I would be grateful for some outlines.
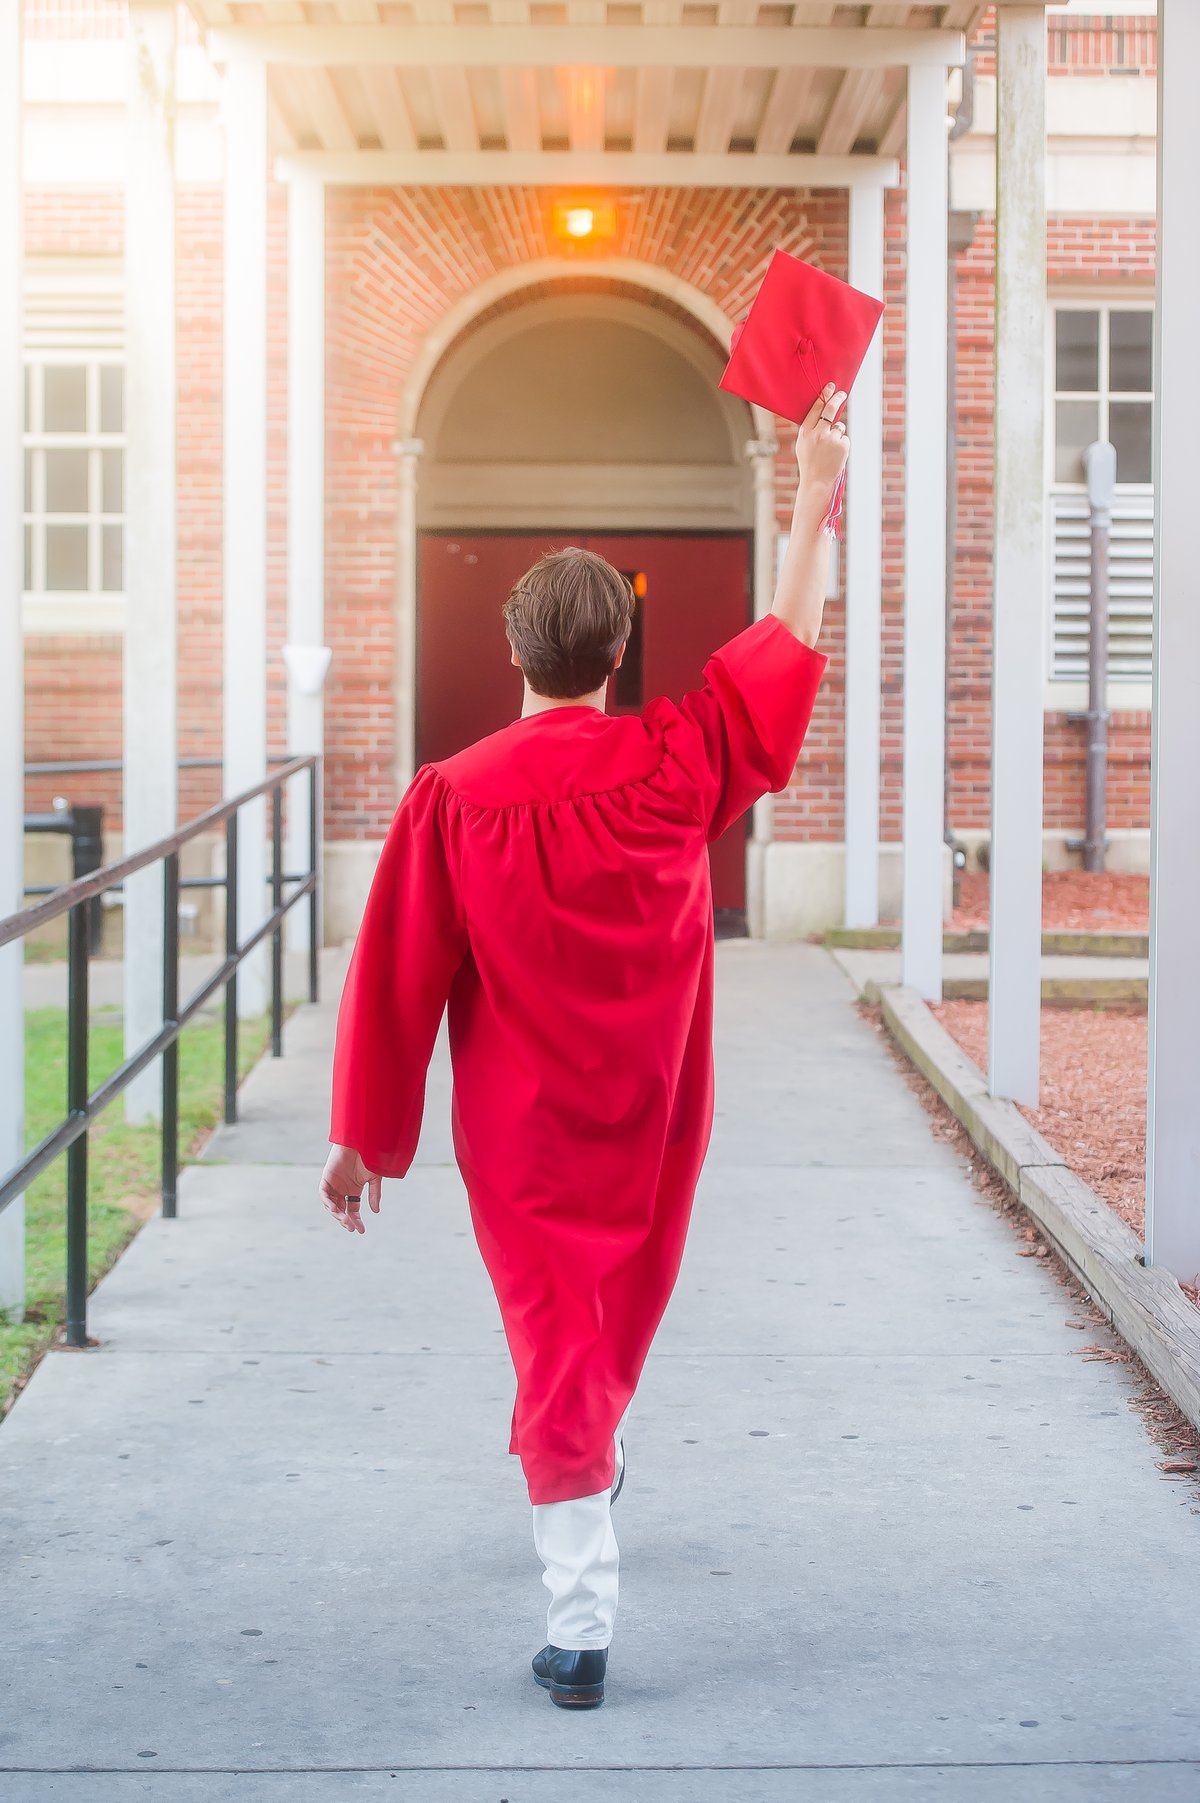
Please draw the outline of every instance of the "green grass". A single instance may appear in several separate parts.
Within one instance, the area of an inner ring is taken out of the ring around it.
[[[123,1098],[116,1099],[89,1134],[88,1232],[89,1288],[105,1274],[151,1212],[159,1195],[161,1140],[157,1126],[129,1126],[124,1121]],[[23,1322],[0,1325],[0,1415],[4,1411],[62,1325],[65,1303],[65,1158],[59,1158],[26,1192],[26,1307]],[[223,1025],[219,1019],[189,1025],[180,1039],[179,1143],[181,1162],[193,1156],[221,1115],[223,1095]],[[31,1148],[59,1123],[66,1111],[66,1011],[48,1007],[26,1013],[26,1145]],[[93,1020],[90,1041],[90,1088],[94,1088],[122,1062],[122,1028],[101,1012]],[[265,1017],[239,1024],[239,1069],[244,1075],[268,1044],[269,1023]]]

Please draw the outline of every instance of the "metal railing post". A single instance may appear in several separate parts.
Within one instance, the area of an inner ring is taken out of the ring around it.
[[[309,767],[309,874],[314,880],[309,900],[309,1000],[313,1005],[319,1001],[319,952],[318,937],[320,913],[318,892],[319,808],[318,761],[315,757]]]
[[[175,1037],[162,1054],[162,1082],[161,1212],[164,1218],[175,1218],[177,1210],[178,1141],[179,1044]],[[162,1005],[164,1026],[175,1026],[178,1014],[178,990],[179,854],[173,851],[164,858],[163,897],[163,966]]]
[[[237,989],[237,965],[231,971],[225,986],[224,1103],[224,1120],[228,1125],[237,1120],[238,1041]],[[226,959],[236,958],[238,949],[238,817],[236,811],[226,820],[225,941]]]
[[[66,1311],[65,1342],[70,1347],[87,1346],[88,1250],[88,1134],[84,1130],[67,1149],[66,1270]],[[88,985],[89,932],[88,905],[84,902],[73,905],[69,911],[68,970],[67,1106],[69,1118],[86,1111],[88,1099],[88,1042],[89,1020]]]
[[[320,786],[315,759],[300,757],[285,762],[278,774],[204,812],[169,837],[64,885],[25,885],[25,894],[41,898],[33,905],[0,919],[0,949],[20,941],[29,933],[62,918],[68,924],[67,1105],[63,1118],[7,1170],[0,1169],[0,1213],[18,1200],[40,1174],[66,1157],[66,1344],[87,1346],[89,1127],[156,1058],[163,1061],[163,1114],[161,1148],[162,1213],[173,1217],[177,1209],[179,1154],[179,1040],[183,1027],[223,988],[225,992],[224,1111],[226,1122],[236,1121],[239,1065],[238,968],[241,960],[271,933],[276,941],[273,1041],[279,1050],[282,996],[280,921],[275,918],[308,899],[313,926],[309,985],[315,999],[318,974],[315,897]],[[89,1085],[90,912],[99,896],[119,890],[132,875],[163,863],[164,942],[162,960],[163,1025],[92,1089]],[[268,792],[275,796],[273,890],[275,907],[240,943],[238,896],[238,810]],[[193,888],[226,890],[225,958],[185,1000],[179,997],[180,956],[178,910],[180,892]],[[309,812],[312,865],[306,877],[283,870],[281,832],[285,784],[306,771],[310,772]],[[224,824],[226,836],[225,875],[182,878],[181,847]],[[289,881],[298,886],[286,895]]]
[[[282,1055],[282,997],[283,979],[282,956],[282,920],[277,920],[271,935],[271,1055],[277,1058]],[[274,914],[281,908],[283,885],[282,842],[282,785],[277,782],[271,792],[272,816],[271,908]]]

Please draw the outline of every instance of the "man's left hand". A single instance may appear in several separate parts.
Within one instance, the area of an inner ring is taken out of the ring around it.
[[[332,1145],[319,1186],[321,1200],[330,1213],[350,1232],[365,1233],[360,1207],[361,1193],[366,1189],[371,1210],[378,1214],[380,1207],[382,1178],[369,1171],[358,1153],[351,1148]]]

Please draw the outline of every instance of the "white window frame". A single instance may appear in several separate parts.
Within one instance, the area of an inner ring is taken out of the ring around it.
[[[1153,290],[1131,290],[1100,284],[1094,288],[1053,290],[1048,296],[1046,323],[1046,430],[1044,436],[1046,515],[1047,598],[1044,703],[1047,712],[1082,712],[1088,705],[1087,681],[1053,676],[1055,624],[1054,563],[1054,498],[1063,494],[1086,494],[1086,482],[1066,483],[1055,478],[1056,367],[1055,314],[1068,310],[1101,313],[1100,373],[1106,380],[1099,392],[1099,430],[1105,436],[1110,395],[1107,386],[1108,319],[1112,310],[1154,312]],[[1109,676],[1106,686],[1106,707],[1110,713],[1150,711],[1152,683],[1147,679]],[[1121,483],[1119,493],[1154,497],[1153,483]]]
[[[24,524],[43,528],[33,533],[32,587],[22,592],[22,615],[25,634],[103,635],[124,633],[127,611],[125,592],[102,589],[102,526],[125,523],[124,469],[122,473],[122,512],[105,514],[102,510],[102,455],[107,450],[125,451],[125,433],[100,432],[100,374],[102,367],[125,366],[121,299],[122,279],[120,265],[96,259],[30,259],[26,267],[23,363],[28,372],[51,367],[83,367],[87,372],[87,430],[76,433],[48,433],[42,429],[41,378],[31,384],[29,429],[23,430],[23,447],[28,450],[76,449],[88,452],[88,511],[50,515],[45,512],[44,458],[34,457],[29,510],[22,504]],[[88,589],[57,591],[44,589],[44,528],[48,524],[88,526]]]

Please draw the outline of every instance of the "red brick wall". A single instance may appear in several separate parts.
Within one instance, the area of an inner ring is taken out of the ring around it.
[[[959,258],[957,319],[958,447],[954,627],[948,673],[951,820],[959,829],[987,829],[989,815],[993,378],[992,306],[994,270],[993,220],[981,219],[973,246]],[[1154,279],[1154,222],[1068,217],[1048,221],[1048,284],[1052,295],[1093,283],[1147,291]],[[1112,769],[1109,786],[1109,824],[1115,828],[1145,827],[1149,820],[1149,730],[1147,714],[1115,713],[1110,731]],[[1048,828],[1081,829],[1085,804],[1085,728],[1057,712],[1047,714],[1044,819]]]
[[[222,744],[222,196],[219,188],[181,187],[177,196],[178,717],[180,758],[219,758]],[[33,635],[27,639],[26,756],[29,762],[120,758],[122,735],[121,638]],[[268,223],[268,749],[282,753],[286,740],[284,675],[280,651],[286,632],[286,194],[271,187]],[[94,254],[119,257],[123,248],[123,200],[119,192],[28,192],[25,212],[26,252],[33,256]],[[30,778],[26,805],[41,810],[55,793],[66,793],[80,803],[102,803],[110,827],[120,824],[121,777],[106,774]],[[222,792],[219,769],[180,770],[179,815],[184,821],[213,803]]]
[[[547,254],[544,197],[532,192],[414,194],[332,190],[329,199],[329,371],[327,571],[330,641],[337,651],[328,693],[328,830],[333,837],[377,837],[394,808],[392,674],[395,583],[395,433],[402,384],[425,332],[466,288],[498,268]],[[183,189],[178,200],[180,745],[182,756],[217,756],[221,739],[221,198],[218,190]],[[949,666],[950,782],[952,822],[963,830],[987,827],[990,687],[991,379],[992,231],[987,219],[960,264],[957,323],[959,452],[954,637]],[[838,191],[805,194],[656,193],[628,215],[617,254],[655,258],[735,312],[743,309],[773,242],[782,241],[844,275],[846,251],[845,199]],[[883,836],[900,836],[903,432],[903,195],[888,198],[886,252],[882,792]],[[119,640],[31,638],[27,753],[31,760],[119,756],[121,725]],[[284,687],[279,649],[286,629],[285,406],[286,220],[283,194],[273,190],[269,226],[269,744],[283,749]],[[825,635],[832,661],[807,748],[802,779],[779,800],[776,820],[782,837],[840,838],[844,622],[840,601],[830,604]],[[1072,218],[1049,222],[1051,285],[1153,281],[1153,233],[1149,224]],[[120,195],[31,195],[27,231],[33,252],[116,254],[122,245]],[[1143,826],[1148,808],[1148,722],[1143,715],[1119,714],[1113,721],[1112,825]],[[1072,829],[1083,819],[1083,729],[1051,714],[1047,718],[1046,823]],[[217,772],[181,773],[181,817],[207,806],[220,790]],[[791,431],[780,423],[778,520],[786,528],[791,490]],[[75,796],[119,808],[118,779],[96,776]],[[64,779],[36,779],[29,805],[42,807]]]
[[[1133,77],[1155,77],[1157,66],[1157,21],[1153,16],[1134,15],[1110,17],[1103,13],[1081,14],[1075,16],[1051,15],[1047,17],[1047,70],[1050,77],[1109,76],[1119,79]],[[995,74],[995,10],[989,10],[971,40],[977,74],[988,76]]]

